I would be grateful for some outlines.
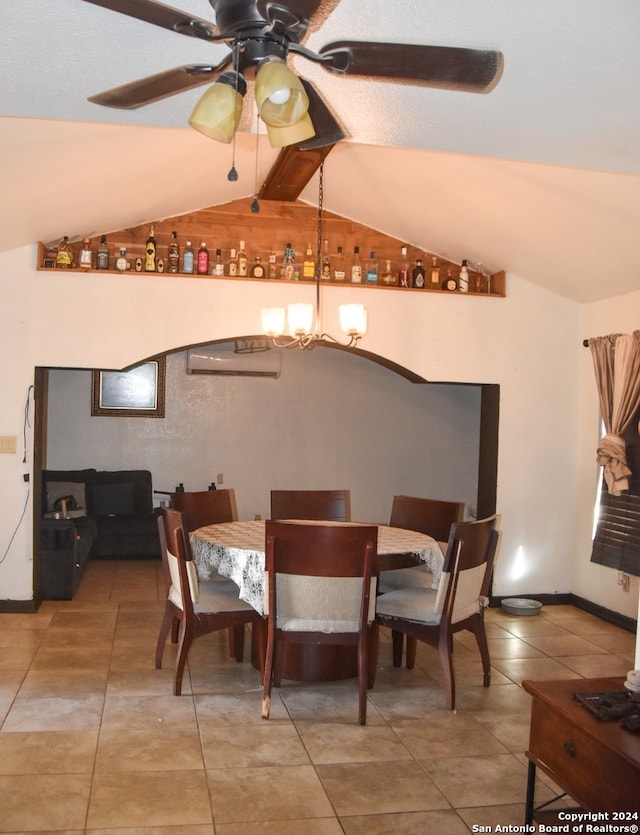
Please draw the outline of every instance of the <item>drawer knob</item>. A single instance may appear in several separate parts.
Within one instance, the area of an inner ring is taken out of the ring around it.
[[[576,750],[574,741],[571,739],[567,739],[564,744],[564,749],[567,754],[572,757],[576,757]]]

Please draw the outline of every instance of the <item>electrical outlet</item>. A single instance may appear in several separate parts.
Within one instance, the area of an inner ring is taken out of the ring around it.
[[[216,482],[217,484],[222,485],[224,482],[224,477],[223,473],[218,473],[217,476]]]
[[[17,436],[0,436],[0,454],[15,454],[17,451]]]

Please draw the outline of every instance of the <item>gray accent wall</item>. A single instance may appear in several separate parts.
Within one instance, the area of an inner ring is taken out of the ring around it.
[[[352,497],[352,517],[362,521],[387,521],[394,493],[466,501],[467,517],[474,516],[477,492],[481,390],[477,385],[414,383],[361,356],[319,347],[311,351],[285,350],[280,379],[194,375],[186,374],[186,351],[167,355],[166,418],[91,417],[91,371],[81,370],[51,370],[49,385],[47,468],[150,469],[155,491],[172,491],[181,481],[187,490],[205,489],[222,474],[224,486],[236,489],[240,519],[269,516],[269,491],[273,488],[350,488]],[[156,504],[168,497],[156,494]]]

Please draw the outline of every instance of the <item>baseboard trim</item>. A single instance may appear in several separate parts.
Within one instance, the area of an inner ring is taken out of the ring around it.
[[[517,596],[535,600],[545,605],[573,605],[577,608],[595,615],[602,619],[637,635],[638,621],[635,619],[621,614],[572,593],[558,594],[545,594],[522,594]],[[502,601],[514,595],[505,595],[503,596],[491,596],[490,607],[499,607]]]
[[[0,600],[0,613],[33,613],[37,611],[40,602],[33,600],[18,601],[16,600]]]

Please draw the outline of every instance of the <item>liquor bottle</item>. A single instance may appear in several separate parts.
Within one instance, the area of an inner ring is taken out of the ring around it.
[[[150,232],[146,242],[144,269],[148,272],[156,272],[156,240],[154,234],[154,227],[152,223],[150,228]]]
[[[275,279],[278,277],[277,258],[276,252],[272,250],[269,255],[268,264],[268,279]]]
[[[165,271],[165,262],[163,258],[158,258],[157,260],[156,267],[156,271],[159,273],[164,273]]]
[[[342,247],[338,245],[337,250],[337,254],[333,262],[333,277],[335,281],[344,282],[346,277],[345,262]]]
[[[407,247],[402,245],[401,252],[401,260],[397,275],[397,284],[399,287],[408,288],[411,286],[411,275],[410,266],[407,257]]]
[[[237,253],[236,249],[230,249],[230,256],[227,268],[227,275],[234,277],[238,275],[238,264]]]
[[[186,274],[192,274],[194,271],[194,254],[192,246],[191,241],[187,241],[183,252],[182,265],[182,272]]]
[[[106,241],[106,236],[102,234],[96,257],[96,269],[101,270],[108,270],[109,266],[109,250]]]
[[[293,280],[295,271],[295,254],[293,249],[291,243],[287,243],[284,253],[281,269],[281,279],[288,280]]]
[[[362,283],[362,264],[359,252],[359,247],[355,245],[354,249],[354,253],[351,266],[351,283]]]
[[[374,250],[370,252],[369,258],[366,265],[365,276],[365,283],[370,284],[378,284],[378,273],[379,269]]]
[[[458,283],[458,287],[459,291],[464,293],[468,292],[469,288],[469,275],[468,271],[467,260],[463,258],[459,276]]]
[[[199,249],[197,257],[197,273],[201,275],[206,275],[209,271],[209,254],[207,246],[205,242],[202,242]]]
[[[433,256],[432,259],[432,264],[430,272],[430,281],[429,285],[430,289],[435,290],[439,290],[441,286],[440,269],[438,265],[438,261],[437,257]]]
[[[453,272],[451,268],[447,268],[447,273],[442,285],[442,289],[450,291],[454,291],[458,289],[458,284],[457,279],[453,276]]]
[[[136,272],[142,272],[144,264],[143,258],[137,257],[134,263],[134,268]]]
[[[58,245],[56,249],[56,268],[71,268],[73,265],[73,256],[74,258],[73,248],[69,240],[68,236],[64,236],[62,241]]]
[[[425,271],[422,264],[422,259],[417,258],[415,268],[413,269],[412,278],[413,288],[424,289],[425,285]]]
[[[180,257],[179,252],[179,246],[177,240],[177,235],[176,231],[172,231],[171,236],[171,240],[168,249],[168,273],[178,273]]]
[[[80,254],[79,263],[80,268],[87,270],[91,269],[93,265],[93,252],[91,248],[91,243],[90,238],[84,238]]]
[[[217,247],[215,257],[215,261],[212,270],[212,275],[220,277],[224,276],[224,263],[222,259],[221,253],[221,249]]]
[[[126,257],[126,248],[122,247],[119,251],[119,256],[116,261],[116,269],[120,271],[124,271],[128,270],[130,265]]]
[[[257,278],[265,278],[265,270],[264,266],[261,261],[261,256],[256,254],[254,262],[251,269],[251,276]]]
[[[321,269],[321,278],[324,280],[331,280],[331,262],[329,254],[328,244],[328,240],[325,239],[324,244],[324,248]]]
[[[303,261],[303,279],[313,280],[315,277],[315,261],[312,250],[311,243],[309,243],[307,247],[305,257]]]
[[[391,286],[395,285],[396,281],[396,277],[393,273],[391,265],[391,260],[387,259],[385,261],[385,266],[381,273],[380,278],[380,283],[387,286]]]
[[[241,240],[237,256],[238,265],[237,276],[248,276],[248,259],[247,254],[245,250],[245,241]]]

